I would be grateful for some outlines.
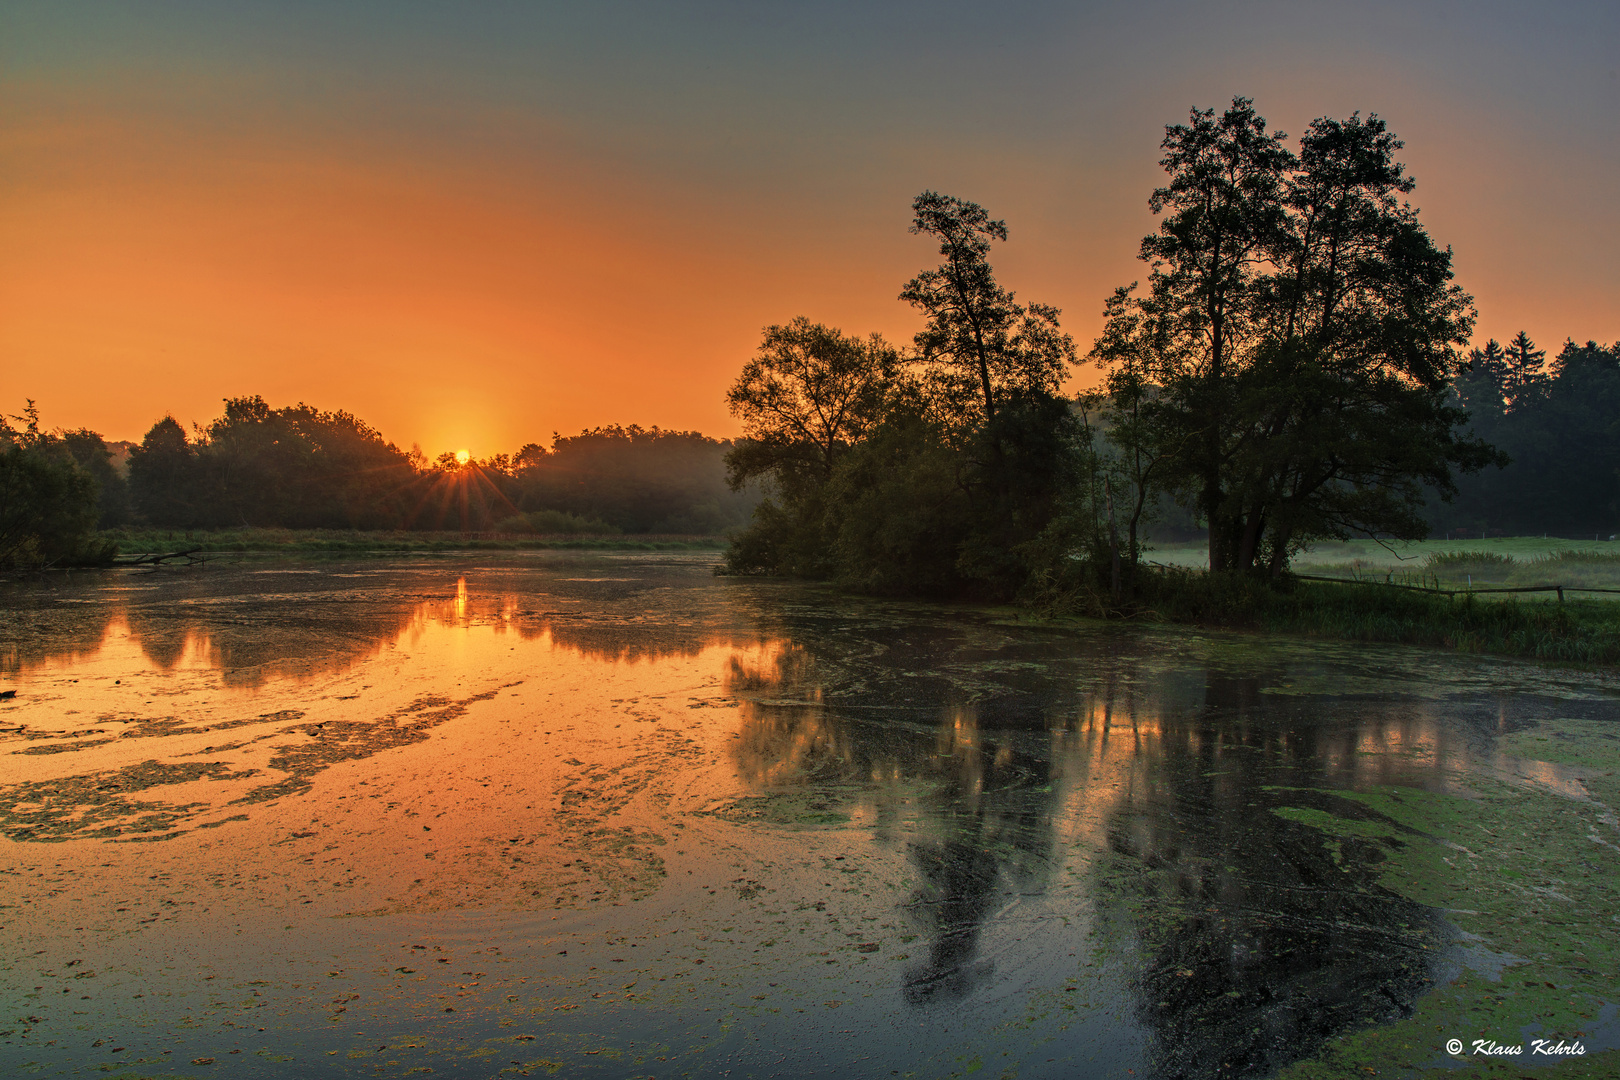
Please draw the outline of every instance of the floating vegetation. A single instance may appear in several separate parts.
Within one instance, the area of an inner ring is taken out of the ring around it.
[[[1543,1029],[1588,1040],[1590,1070],[1614,1071],[1604,1025],[1618,973],[1612,899],[1620,870],[1620,715],[1607,677],[1450,652],[1144,623],[1028,624],[1011,612],[850,599],[811,585],[714,579],[701,558],[623,554],[579,558],[504,556],[207,568],[139,587],[99,573],[20,587],[14,698],[0,702],[0,826],[9,838],[0,924],[21,930],[1,967],[0,1071],[154,1076],[767,1074],[789,1055],[802,1071],[828,1075],[995,1073],[1327,1077],[1428,1068],[1452,1028]],[[1324,584],[1323,618],[1364,596],[1398,591]],[[313,646],[329,663],[286,663]],[[1278,612],[1254,600],[1253,626]]]

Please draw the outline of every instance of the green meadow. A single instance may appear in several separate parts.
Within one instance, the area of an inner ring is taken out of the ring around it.
[[[1362,540],[1319,543],[1295,557],[1291,568],[1298,574],[1359,580],[1381,580],[1430,588],[1453,589],[1562,585],[1568,588],[1620,588],[1620,542],[1533,537],[1411,541],[1407,542]],[[1177,568],[1198,569],[1207,566],[1207,551],[1202,541],[1153,545],[1143,560]],[[1539,594],[1527,594],[1520,599],[1541,598]],[[1556,601],[1555,593],[1544,597]]]

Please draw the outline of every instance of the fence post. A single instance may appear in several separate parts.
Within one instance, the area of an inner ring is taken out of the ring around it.
[[[1558,602],[1561,604],[1564,602],[1563,587],[1559,586],[1557,589]]]

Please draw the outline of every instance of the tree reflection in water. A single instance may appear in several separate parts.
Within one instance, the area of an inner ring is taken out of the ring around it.
[[[995,718],[992,724],[980,725],[980,708],[950,708],[939,726],[934,759],[943,775],[931,801],[942,839],[918,839],[909,844],[909,855],[923,882],[908,906],[913,920],[926,930],[930,941],[928,961],[905,972],[905,996],[910,1003],[966,998],[978,984],[993,975],[993,964],[975,960],[982,932],[1004,892],[1043,892],[1049,883],[1053,842],[1049,763],[1019,748],[1017,734],[1045,729],[1043,711],[1028,701],[999,697],[980,707]]]
[[[1332,728],[1311,723],[1306,710],[1260,693],[1260,680],[1208,674],[1200,707],[1164,711],[1148,748],[1155,782],[1140,784],[1118,808],[1108,834],[1109,849],[1130,870],[1118,879],[1122,898],[1138,907],[1135,932],[1143,947],[1137,1014],[1155,1033],[1154,1056],[1165,1077],[1264,1076],[1336,1033],[1410,1014],[1445,938],[1435,913],[1378,885],[1376,866],[1386,858],[1383,842],[1346,836],[1330,849],[1319,832],[1269,811],[1280,803],[1274,787],[1320,785],[1321,740],[1340,737]],[[1347,816],[1369,816],[1347,800],[1295,790],[1287,793],[1287,803]]]
[[[903,840],[918,881],[905,910],[927,939],[926,958],[903,971],[903,995],[913,1007],[970,1000],[998,974],[980,945],[1011,897],[1044,895],[1051,915],[1074,921],[1064,953],[1096,947],[1134,966],[1135,1015],[1150,1033],[1155,1072],[1169,1078],[1258,1076],[1300,1057],[1333,1035],[1411,1013],[1445,941],[1438,916],[1376,883],[1388,840],[1346,838],[1329,847],[1320,832],[1271,810],[1287,805],[1352,817],[1371,817],[1354,802],[1307,789],[1394,780],[1386,755],[1362,778],[1356,747],[1392,739],[1412,745],[1439,740],[1435,722],[1406,703],[1279,697],[1261,691],[1284,672],[1230,677],[1214,670],[1155,671],[1138,658],[1085,656],[1009,642],[988,648],[971,633],[938,632],[921,648],[914,626],[897,642],[879,625],[864,639],[799,625],[779,628],[785,643],[760,668],[738,654],[727,689],[744,699],[738,762],[743,776],[762,790],[803,789],[811,807],[867,814],[878,823],[902,820],[907,799],[916,816],[895,838]],[[1067,912],[1054,887],[1077,871],[1085,884]],[[1409,755],[1402,780],[1426,765]],[[1100,938],[1081,941],[1086,925]]]
[[[465,574],[448,590],[440,573],[416,589],[376,588],[349,564],[335,564],[327,570],[225,568],[167,572],[153,584],[142,584],[155,575],[110,573],[91,583],[45,579],[29,593],[12,597],[19,617],[0,621],[0,676],[47,668],[125,662],[167,673],[183,667],[210,670],[228,687],[254,690],[276,679],[299,679],[343,672],[431,625],[493,625],[526,641],[549,633],[554,643],[600,661],[625,662],[694,655],[722,641],[754,641],[753,632],[729,633],[698,622],[687,626],[647,625],[634,609],[584,614],[574,593],[632,601],[648,586],[591,579],[548,581],[551,593],[535,595],[532,575],[521,569],[490,568],[476,574],[471,588]]]
[[[483,626],[518,639],[538,639],[619,668],[726,647],[736,650],[718,688],[699,679],[678,686],[694,708],[736,707],[737,738],[729,740],[738,780],[773,816],[733,819],[741,827],[839,825],[872,841],[910,881],[899,887],[899,913],[921,939],[885,979],[908,1008],[936,1017],[1079,981],[1089,960],[1125,976],[1083,984],[1089,989],[1125,987],[1157,1074],[1184,1078],[1260,1075],[1304,1055],[1330,1036],[1407,1012],[1429,978],[1444,932],[1434,914],[1379,887],[1376,871],[1394,840],[1325,837],[1279,808],[1372,816],[1332,790],[1439,783],[1494,736],[1498,718],[1467,695],[1447,706],[1386,692],[1346,698],[1335,688],[1369,676],[1350,659],[1302,648],[1291,653],[1130,631],[1047,633],[997,625],[981,614],[867,604],[814,594],[795,606],[782,593],[675,570],[609,577],[599,563],[537,575],[525,567],[469,569],[463,577],[395,565],[374,585],[364,565],[334,565],[329,571],[176,576],[158,596],[133,587],[89,604],[65,587],[0,628],[0,668],[12,673],[51,664],[103,665],[109,684],[116,664],[212,669],[232,689],[346,667],[436,626]],[[671,693],[649,663],[647,694]],[[1319,694],[1278,691],[1313,679]]]

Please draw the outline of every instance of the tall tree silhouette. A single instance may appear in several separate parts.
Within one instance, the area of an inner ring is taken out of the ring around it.
[[[1522,329],[1508,343],[1502,359],[1504,396],[1510,410],[1520,410],[1544,398],[1550,383],[1550,376],[1545,367],[1546,351],[1537,348]]]
[[[927,324],[914,340],[922,361],[931,368],[934,385],[930,398],[957,426],[980,427],[994,420],[1000,400],[1009,394],[1055,393],[1068,365],[1075,361],[1074,343],[1060,330],[1058,309],[1038,303],[1022,304],[997,282],[988,259],[991,242],[1008,238],[1004,221],[993,220],[979,204],[926,190],[914,199],[912,232],[937,238],[943,262],[936,268],[923,271],[907,283],[899,296],[927,316]]]
[[[1451,381],[1464,367],[1457,350],[1472,327],[1471,299],[1451,282],[1451,253],[1436,248],[1403,198],[1414,185],[1394,155],[1402,145],[1376,116],[1316,120],[1301,139],[1297,158],[1240,96],[1218,120],[1212,110],[1194,110],[1189,124],[1167,127],[1163,165],[1172,179],[1149,198],[1153,211],[1167,214],[1158,233],[1143,240],[1141,258],[1152,265],[1147,293],[1116,292],[1092,357],[1112,370],[1129,364],[1152,380],[1159,423],[1150,430],[1168,464],[1159,481],[1166,490],[1190,491],[1208,524],[1210,569],[1283,571],[1291,554],[1310,540],[1368,533],[1416,538],[1426,533],[1425,492],[1451,493],[1454,471],[1476,469],[1496,458],[1487,445],[1458,431],[1467,415],[1451,401]]]

